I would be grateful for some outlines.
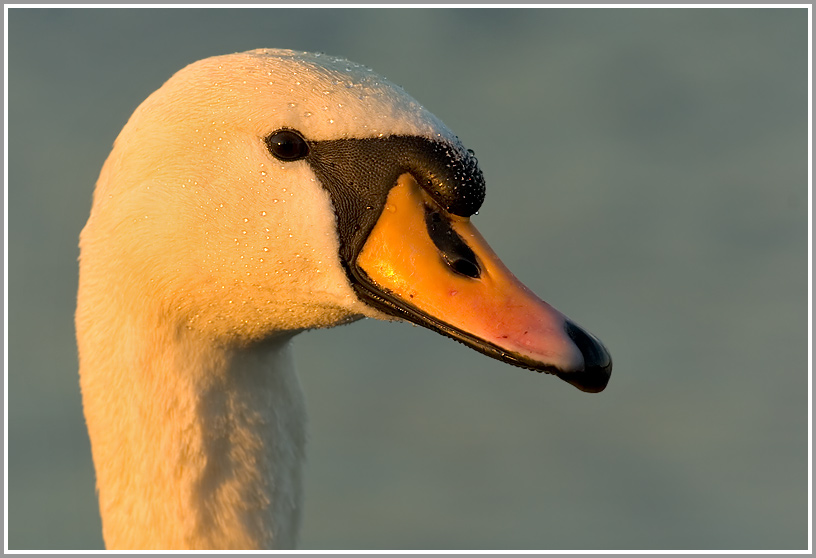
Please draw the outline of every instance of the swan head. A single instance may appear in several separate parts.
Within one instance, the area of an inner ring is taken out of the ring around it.
[[[127,306],[133,316],[146,315],[222,343],[254,343],[279,333],[336,325],[363,317],[407,320],[442,333],[507,363],[556,374],[586,392],[605,388],[612,368],[610,356],[599,341],[531,293],[507,270],[469,221],[484,199],[485,183],[475,157],[444,124],[398,87],[361,66],[339,58],[284,50],[258,50],[202,60],[182,69],[139,106],[118,137],[97,184],[91,216],[82,234],[80,299],[89,305],[118,304]],[[105,288],[84,288],[105,281]]]

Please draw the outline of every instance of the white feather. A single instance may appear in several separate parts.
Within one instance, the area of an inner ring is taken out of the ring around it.
[[[80,282],[76,320],[84,410],[92,444],[105,541],[108,548],[285,548],[295,546],[299,524],[305,416],[301,391],[292,366],[288,340],[303,329],[333,326],[366,316],[385,317],[358,301],[339,262],[335,213],[328,195],[304,161],[281,165],[271,157],[260,139],[280,127],[294,127],[313,140],[400,134],[453,138],[453,134],[402,90],[357,64],[331,57],[277,50],[261,50],[198,61],[177,73],[137,109],[120,134],[97,182],[91,215],[81,235]]]

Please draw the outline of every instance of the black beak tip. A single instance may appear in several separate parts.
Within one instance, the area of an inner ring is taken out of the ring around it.
[[[610,354],[601,342],[596,338],[575,324],[568,321],[565,326],[566,332],[582,353],[584,360],[584,369],[577,372],[557,372],[558,377],[584,392],[595,393],[603,391],[606,387],[610,379],[612,368],[612,362]]]

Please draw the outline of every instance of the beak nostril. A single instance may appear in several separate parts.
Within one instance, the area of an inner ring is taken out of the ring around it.
[[[458,258],[449,263],[446,258],[446,263],[457,273],[475,279],[480,277],[480,270],[477,264],[466,259]]]
[[[443,261],[456,273],[471,278],[479,278],[482,273],[476,256],[473,251],[452,227],[448,219],[437,212],[426,206],[426,213],[425,218],[428,235],[438,250]]]

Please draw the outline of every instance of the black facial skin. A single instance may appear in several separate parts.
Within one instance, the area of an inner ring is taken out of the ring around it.
[[[264,138],[271,154],[281,161],[305,160],[331,197],[337,217],[341,262],[358,297],[379,310],[446,335],[496,359],[521,367],[553,373],[584,391],[595,392],[604,390],[611,373],[611,359],[599,341],[570,322],[566,332],[584,354],[585,370],[579,373],[562,373],[557,368],[534,361],[522,355],[510,352],[442,322],[377,286],[356,264],[356,259],[383,210],[390,191],[402,174],[409,173],[437,204],[451,214],[468,217],[479,209],[485,197],[484,178],[474,155],[460,144],[414,136],[398,136],[311,141],[295,130],[281,129]],[[451,227],[448,221],[438,210],[427,207],[425,219],[428,233],[446,264],[457,274],[476,279],[482,274],[477,257]]]
[[[272,155],[283,161],[305,159],[332,197],[338,221],[342,260],[347,266],[354,261],[381,213],[390,189],[396,184],[398,177],[406,172],[412,174],[419,184],[439,205],[452,214],[468,217],[478,211],[485,197],[485,184],[475,156],[460,145],[414,136],[391,136],[383,138],[347,139],[319,141],[309,141],[294,129],[280,129],[271,134],[264,139]]]
[[[443,208],[456,215],[469,216],[476,212],[484,201],[485,189],[484,180],[475,158],[463,148],[412,136],[394,136],[385,138],[355,139],[309,142],[310,153],[305,158],[323,185],[330,193],[336,209],[341,246],[341,255],[347,264],[354,262],[375,223],[379,218],[390,190],[396,184],[398,177],[406,172],[412,174],[422,188]]]

